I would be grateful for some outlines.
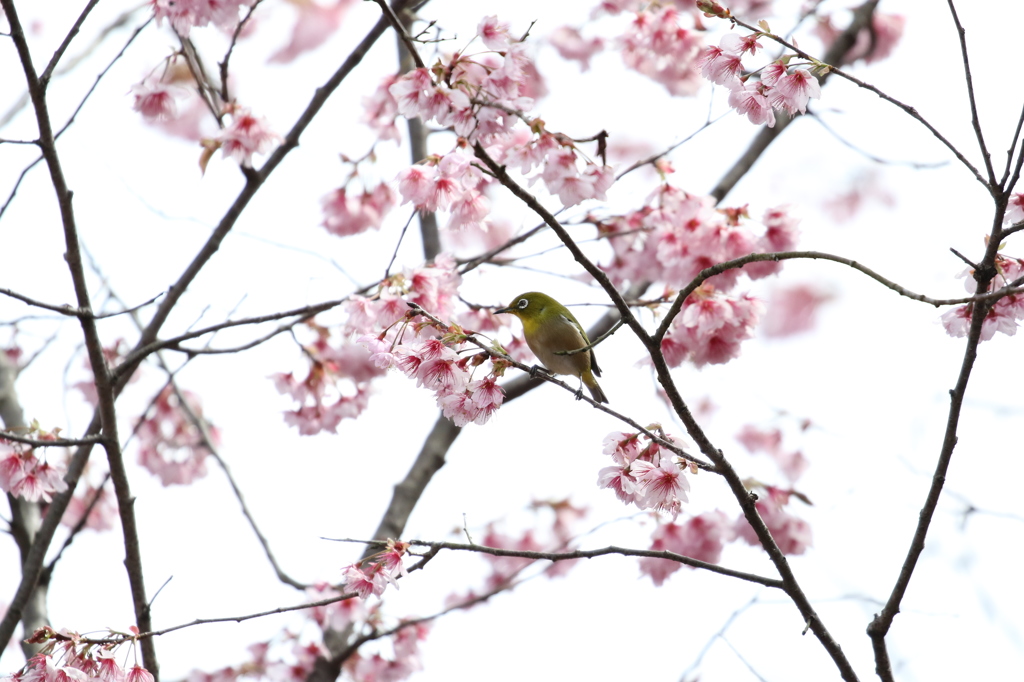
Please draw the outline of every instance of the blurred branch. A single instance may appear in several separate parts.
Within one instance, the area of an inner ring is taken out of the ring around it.
[[[27,562],[35,539],[39,531],[42,517],[42,505],[8,494],[6,495],[11,511],[10,532],[16,543],[23,564]],[[5,353],[0,352],[0,418],[7,430],[27,428],[15,385],[19,369]],[[43,581],[24,600],[21,615],[22,630],[27,634],[48,623],[47,585]],[[22,642],[21,648],[26,660],[36,653],[38,646]],[[16,616],[13,620],[12,631],[18,620]]]

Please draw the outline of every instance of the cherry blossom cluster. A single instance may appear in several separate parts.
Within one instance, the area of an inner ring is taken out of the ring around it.
[[[616,283],[647,281],[665,282],[670,287],[683,287],[703,270],[719,263],[754,253],[778,252],[792,249],[796,245],[798,221],[785,205],[767,210],[762,219],[763,230],[759,236],[752,227],[746,207],[717,209],[713,197],[691,194],[665,182],[652,195],[646,206],[624,215],[595,220],[599,232],[609,243],[613,251],[613,259],[602,267]],[[781,263],[765,261],[726,271],[709,280],[721,291],[729,291],[737,282],[742,272],[752,279],[764,278],[781,270]]]
[[[61,519],[61,524],[69,528],[74,528],[84,521],[83,527],[98,531],[112,530],[118,518],[118,508],[113,494],[107,486],[100,487],[84,483],[80,481]]]
[[[207,443],[207,434],[214,447],[220,443],[218,429],[204,420],[200,399],[195,394],[168,386],[161,391],[136,427],[136,435],[138,439],[138,463],[160,479],[163,486],[189,484],[207,474],[205,459],[210,453]],[[205,436],[195,420],[202,420],[207,426]]]
[[[192,670],[187,677],[187,682],[234,682],[238,680],[264,679],[279,682],[304,682],[313,671],[317,658],[331,655],[319,640],[310,641],[309,635],[286,628],[271,639],[249,645],[249,658],[238,665],[225,667],[212,672]],[[400,620],[390,628],[393,633],[376,641],[390,645],[370,654],[365,644],[347,658],[343,665],[343,678],[362,682],[397,682],[422,669],[420,646],[430,631],[428,623]],[[370,630],[381,631],[384,619],[379,602],[369,603],[357,598],[339,599],[343,594],[329,584],[320,583],[305,590],[310,603],[337,599],[325,605],[312,606],[305,612],[316,626],[324,631],[364,633]]]
[[[745,68],[742,62],[743,55],[749,53],[752,57],[763,46],[757,41],[764,34],[756,33],[746,36],[729,33],[723,36],[718,46],[710,46],[703,51],[698,63],[702,75],[716,84],[726,87],[730,92],[728,102],[738,113],[746,115],[751,123],[773,127],[775,123],[775,110],[783,110],[791,115],[805,112],[809,99],[821,97],[820,85],[812,70],[806,67],[818,68],[822,65],[805,63],[790,65],[792,56],[783,57],[753,72]]]
[[[769,209],[762,218],[763,232],[754,233],[745,208],[715,209],[713,198],[689,194],[665,182],[652,196],[652,202],[637,211],[595,221],[600,233],[613,248],[613,259],[602,267],[617,284],[626,281],[663,281],[669,287],[684,287],[703,270],[716,264],[754,253],[787,251],[794,247],[798,234],[797,221],[785,207]],[[730,293],[743,273],[753,280],[779,272],[781,262],[763,261],[725,271],[707,280],[688,297],[663,340],[662,349],[670,366],[691,362],[697,366],[724,363],[738,356],[741,342],[752,337],[763,311],[761,302],[750,296]]]
[[[441,157],[431,156],[422,164],[414,165],[400,172],[395,179],[403,204],[412,203],[418,210],[428,212],[443,210],[450,214],[445,227],[450,230],[472,229],[486,232],[488,228],[487,220],[490,213],[491,204],[485,193],[490,183],[472,162],[471,157],[458,149]]]
[[[685,28],[680,23],[680,10],[671,3],[650,3],[647,7],[637,12],[629,28],[619,41],[625,65],[663,85],[674,96],[689,96],[695,94],[701,85],[695,66],[704,46],[703,34],[693,28]]]
[[[532,108],[539,87],[530,80],[536,77],[536,70],[527,54],[525,43],[513,40],[507,24],[492,16],[483,19],[478,27],[478,34],[488,51],[471,55],[456,53],[446,60],[439,60],[431,69],[419,68],[402,75],[387,89],[395,101],[395,110],[407,118],[419,118],[426,122],[433,122],[442,127],[452,127],[457,135],[473,142],[480,141],[486,143],[492,136],[507,134],[523,113]]]
[[[385,217],[395,205],[395,194],[387,183],[379,183],[372,189],[363,188],[360,192],[350,194],[347,184],[331,192],[321,200],[323,209],[324,219],[321,224],[330,233],[340,237],[361,233],[369,229],[379,230]]]
[[[676,316],[662,341],[661,348],[668,366],[675,367],[687,361],[699,368],[707,364],[723,364],[739,356],[742,342],[752,337],[765,307],[758,299],[746,294],[736,296],[722,293],[711,283],[705,282],[684,301],[681,312]]]
[[[676,517],[681,511],[683,502],[689,501],[686,492],[691,488],[683,470],[689,468],[695,473],[695,466],[642,433],[613,432],[604,438],[603,453],[612,457],[614,464],[599,470],[598,487],[611,489],[624,504],[632,504],[643,510],[663,511]],[[666,435],[666,440],[681,446],[681,442]]]
[[[43,645],[39,652],[30,658],[22,669],[9,677],[16,682],[154,682],[154,676],[142,666],[137,664],[127,668],[119,662],[115,654],[119,644],[105,644],[99,645],[86,641],[78,634],[66,630],[56,631],[48,626],[39,629],[27,640],[31,643]],[[133,626],[131,632],[137,636],[138,630]]]
[[[763,493],[755,505],[758,512],[783,554],[790,555],[802,555],[812,543],[812,533],[810,525],[804,520],[792,515],[786,508],[793,497],[807,501],[796,492],[771,486],[759,486]],[[745,540],[750,545],[761,546],[753,529],[742,515],[737,520],[734,527],[738,538]]]
[[[766,429],[760,428],[752,424],[745,424],[735,438],[751,453],[764,453],[773,459],[786,479],[792,484],[798,480],[809,466],[809,462],[800,450],[789,450],[782,447],[783,436],[781,430],[776,427]],[[804,428],[810,424],[805,422]]]
[[[409,543],[388,539],[386,548],[380,552],[349,566],[343,568],[344,592],[355,592],[360,598],[365,600],[371,595],[380,597],[388,586],[392,585],[398,590],[397,579],[408,574],[402,560],[409,548]]]
[[[371,362],[382,368],[397,368],[407,376],[416,380],[417,385],[434,391],[438,406],[444,415],[460,427],[470,423],[485,424],[501,404],[505,395],[496,382],[505,370],[505,363],[479,351],[460,358],[459,352],[472,332],[466,332],[455,323],[445,327],[440,338],[402,340],[401,331],[395,339],[390,339],[387,333],[363,335],[359,340],[371,353]],[[472,379],[475,371],[489,360],[491,369],[482,379]],[[414,311],[409,319],[417,317]]]
[[[245,167],[251,167],[253,154],[266,153],[280,138],[277,134],[271,131],[266,118],[254,116],[248,108],[236,106],[228,106],[225,112],[231,116],[230,122],[213,141],[221,148],[223,158],[232,158]]]
[[[298,405],[293,409],[285,412],[285,423],[296,427],[301,435],[314,435],[324,431],[335,433],[342,419],[354,419],[367,407],[373,378],[384,375],[384,370],[370,362],[363,348],[344,340],[332,343],[332,331],[310,319],[305,325],[315,333],[315,339],[302,348],[309,363],[305,377],[299,379],[293,372],[277,373],[271,376],[278,391],[293,398]]]
[[[1015,335],[1020,320],[1024,319],[1024,294],[1016,293],[1001,297],[989,308],[982,325],[980,340],[985,341],[992,339],[997,331],[1010,336]],[[990,290],[995,290],[1007,286],[1024,277],[1024,259],[997,254],[995,264],[997,273],[991,282]],[[941,321],[947,333],[954,337],[964,337],[968,333],[975,304],[971,303],[952,308],[941,316]],[[977,293],[977,283],[973,276],[975,271],[969,267],[958,275],[965,278],[965,289],[972,294]]]
[[[497,523],[489,523],[479,544],[490,548],[530,552],[560,552],[569,550],[578,532],[575,527],[587,514],[586,508],[575,506],[569,499],[536,501],[531,504],[531,511],[537,514],[552,512],[554,517],[549,530],[539,537],[536,529],[528,528],[520,534],[512,534],[502,531]],[[480,553],[491,569],[481,588],[450,594],[445,601],[449,607],[459,606],[466,607],[472,606],[479,600],[497,592],[514,588],[524,570],[535,564],[539,560],[528,557],[500,556]],[[569,559],[552,563],[544,569],[544,575],[549,578],[563,577],[575,566],[578,560]],[[538,523],[543,519],[538,515]]]
[[[725,544],[741,539],[754,546],[761,546],[754,532],[742,513],[733,521],[719,509],[694,516],[684,521],[674,518],[670,521],[658,518],[649,549],[653,551],[666,551],[715,565],[720,562]],[[804,498],[794,491],[768,486],[757,486],[764,493],[755,505],[776,543],[785,555],[803,554],[812,542],[812,532],[808,523],[788,512],[786,506],[792,497]],[[649,577],[657,587],[662,585],[668,577],[687,564],[667,559],[646,557],[639,560],[640,574]]]
[[[225,31],[233,30],[239,21],[239,11],[241,7],[253,6],[253,0],[149,0],[158,24],[167,20],[175,31],[184,38],[189,37],[192,27],[200,28],[212,24]]]
[[[53,495],[67,490],[67,484],[64,479],[65,468],[63,464],[52,464],[43,457],[37,457],[35,448],[16,442],[0,438],[0,490],[30,502],[51,501]],[[40,440],[52,440],[57,438],[56,432],[43,432],[36,423],[23,435]]]
[[[486,230],[490,204],[486,191],[492,180],[481,172],[465,149],[478,141],[496,161],[524,174],[537,172],[530,181],[542,180],[548,191],[568,206],[590,199],[603,199],[614,178],[610,168],[587,159],[569,137],[548,131],[541,120],[526,117],[540,91],[535,69],[523,42],[513,42],[507,25],[493,17],[486,17],[478,28],[478,35],[490,51],[472,55],[457,53],[435,64],[432,69],[421,68],[382,82],[376,93],[364,101],[364,119],[383,138],[395,139],[394,116],[399,114],[452,129],[459,139],[451,153],[429,157],[398,175],[396,182],[404,202],[424,211],[448,210],[448,228]]]
[[[446,325],[439,320],[453,318],[461,278],[451,257],[443,255],[427,265],[392,275],[382,281],[372,295],[350,297],[343,307],[347,315],[339,342],[332,340],[331,330],[314,323],[306,324],[317,333],[315,341],[304,348],[311,365],[304,379],[289,372],[272,375],[278,390],[299,402],[298,408],[285,413],[286,422],[297,427],[304,436],[324,431],[335,432],[342,419],[357,417],[367,405],[373,379],[394,367],[434,393],[440,410],[458,425],[486,423],[505,397],[496,383],[507,363],[482,352],[463,354],[467,350],[481,350],[466,342],[476,332],[466,331],[458,324]],[[469,321],[487,322],[491,330],[498,327],[493,315],[466,315]],[[480,370],[488,362],[489,370]]]
[[[736,538],[734,523],[721,511],[715,510],[694,516],[685,521],[674,520],[669,522],[659,522],[652,535],[652,543],[648,549],[654,551],[666,551],[713,564],[719,563],[724,545]],[[640,574],[649,577],[656,586],[661,586],[669,576],[686,565],[674,560],[649,557],[639,559]]]

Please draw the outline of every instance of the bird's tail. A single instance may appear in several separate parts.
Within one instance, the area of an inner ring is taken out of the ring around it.
[[[582,376],[582,380],[585,386],[586,385],[594,400],[599,403],[609,403],[609,400],[593,375],[593,373],[588,371]]]

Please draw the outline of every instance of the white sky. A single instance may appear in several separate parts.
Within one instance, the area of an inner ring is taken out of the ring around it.
[[[767,459],[750,457],[731,437],[744,424],[779,425],[812,462],[799,486],[816,505],[794,509],[814,526],[815,548],[790,560],[804,588],[864,680],[874,673],[865,627],[891,590],[929,484],[964,343],[935,324],[940,311],[912,302],[835,263],[787,263],[780,282],[816,281],[836,294],[812,335],[745,343],[742,358],[725,366],[675,371],[686,399],[709,397],[719,408],[705,429],[745,475],[782,483]],[[559,581],[535,580],[481,608],[439,620],[425,645],[425,670],[417,680],[679,678],[734,610],[758,596],[725,636],[764,680],[836,680],[835,669],[783,596],[723,577],[683,569],[658,590],[639,576],[634,558],[610,557],[585,562]],[[336,580],[359,548],[322,541],[321,537],[368,537],[437,415],[432,396],[398,375],[383,381],[366,414],[330,435],[302,439],[279,418],[290,402],[276,394],[267,375],[303,366],[292,340],[281,337],[243,355],[199,358],[180,374],[180,384],[202,396],[205,413],[221,428],[225,456],[284,568],[300,580]],[[897,673],[902,680],[999,679],[1024,663],[1023,601],[1018,584],[1022,506],[1016,493],[1021,477],[1019,363],[1011,353],[1017,339],[1001,336],[981,347],[943,500],[889,643]],[[171,49],[173,36],[150,26],[107,76],[60,145],[83,240],[118,294],[134,305],[157,294],[175,280],[241,186],[241,174],[218,156],[200,178],[197,148],[142,126],[126,92]],[[801,247],[850,256],[915,291],[942,298],[963,295],[961,265],[948,248],[979,258],[991,220],[990,200],[956,161],[932,171],[872,164],[806,119],[791,127],[723,203],[763,209],[788,202],[803,216]],[[244,215],[166,327],[168,335],[196,322],[275,311],[345,295],[353,285],[330,261],[364,284],[382,274],[407,213],[397,210],[381,232],[339,240],[320,228],[319,199],[344,179],[337,154],[361,155],[372,138],[358,123],[359,102],[394,65],[394,41],[388,35],[342,87]],[[467,427],[412,516],[406,538],[445,539],[466,520],[476,539],[492,519],[511,532],[528,525],[530,500],[567,497],[591,509],[581,531],[607,523],[580,545],[648,547],[651,524],[621,520],[631,512],[595,485],[603,436],[621,425],[549,386],[502,408],[489,425]],[[156,627],[295,604],[302,596],[277,583],[213,462],[209,476],[192,487],[164,489],[140,468],[131,470],[150,596],[173,575],[153,605]],[[553,94],[536,108],[551,129],[584,138],[601,129],[665,146],[697,129],[707,115],[710,88],[694,99],[669,99],[660,87],[624,71],[614,51],[597,56],[587,74],[542,47],[537,60]],[[882,2],[881,11],[907,14],[906,35],[892,59],[855,73],[914,107],[976,162],[953,25],[940,2]],[[321,50],[285,67],[262,62],[286,37],[292,9],[268,3],[273,18],[235,52],[239,97],[283,133],[319,85],[379,15],[373,3],[357,3],[341,31]],[[1,225],[0,285],[49,302],[73,301],[51,189],[41,166],[31,173]],[[127,627],[132,620],[119,533],[78,537],[55,573],[50,605],[54,625],[84,632]],[[1013,52],[1021,10],[1015,2],[995,2],[985,14],[962,2],[985,132],[1000,166],[1021,105]],[[875,96],[832,78],[817,109],[850,143],[886,159],[927,163],[952,159],[933,137]],[[62,398],[64,382],[83,379],[78,329],[68,322],[46,354],[18,381],[27,416],[78,435],[89,417],[75,394]],[[302,619],[290,616],[186,629],[159,639],[156,647],[166,680],[243,661],[245,644]],[[422,13],[465,41],[483,14],[498,12],[518,29],[539,18],[534,35],[586,19],[589,3],[435,1]],[[659,421],[681,434],[657,399],[649,372],[635,366],[641,347],[622,330],[602,347],[603,385],[614,406],[644,423]],[[693,192],[708,192],[757,129],[732,114],[674,153],[675,184]],[[388,616],[433,613],[447,594],[480,585],[486,569],[480,557],[444,554],[385,597]],[[564,302],[602,303],[600,292],[563,278],[519,270],[482,270],[467,279],[461,293],[470,301],[497,304],[526,289],[542,289]],[[838,223],[819,207],[865,171],[874,171],[896,200],[894,207],[870,206],[852,222]],[[50,91],[60,121],[127,35],[123,30]],[[73,18],[76,4],[22,5],[23,20],[40,19],[37,59],[47,58]],[[701,680],[756,679],[733,650],[718,640],[702,661]],[[687,511],[739,511],[720,480],[704,474],[695,478]],[[121,398],[122,432],[163,378],[150,368]],[[774,576],[763,552],[737,544],[726,548],[722,564]],[[20,86],[8,40],[0,43],[0,102],[5,110]],[[609,193],[613,208],[638,207],[651,181],[636,175]],[[3,144],[0,183],[4,196],[32,149]],[[127,5],[102,2],[86,25],[78,50]],[[0,595],[14,593],[16,550],[8,544],[0,573]],[[566,275],[579,270],[560,250],[533,264]],[[390,179],[407,152],[382,144],[382,177]],[[54,326],[48,321],[24,325],[25,345],[39,344]],[[132,334],[126,320],[113,319],[100,327],[105,341]],[[506,200],[495,211],[526,227],[537,221]],[[213,61],[222,38],[209,29],[194,36]],[[0,137],[31,137],[32,122],[22,114]],[[399,252],[400,265],[419,264],[418,242],[410,237]],[[24,305],[2,298],[0,321],[27,314]],[[251,337],[244,331],[216,337],[218,347]],[[595,307],[575,311],[585,325],[600,315]],[[965,500],[988,513],[964,519]],[[800,436],[794,424],[806,416],[815,427]],[[531,253],[555,242],[546,236],[521,252]],[[1005,252],[1022,255],[1013,237]],[[9,652],[3,670],[20,664]],[[724,110],[720,90],[711,107]]]

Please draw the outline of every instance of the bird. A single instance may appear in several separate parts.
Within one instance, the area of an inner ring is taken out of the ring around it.
[[[519,318],[523,325],[523,332],[527,344],[549,373],[576,376],[581,382],[576,398],[582,398],[582,386],[586,385],[594,400],[599,403],[609,403],[608,399],[595,378],[602,375],[592,349],[571,355],[556,354],[557,351],[570,351],[580,349],[590,345],[586,332],[568,309],[550,296],[539,292],[527,292],[515,297],[507,307],[496,310],[494,314],[510,314]],[[532,374],[541,368],[535,366]]]

